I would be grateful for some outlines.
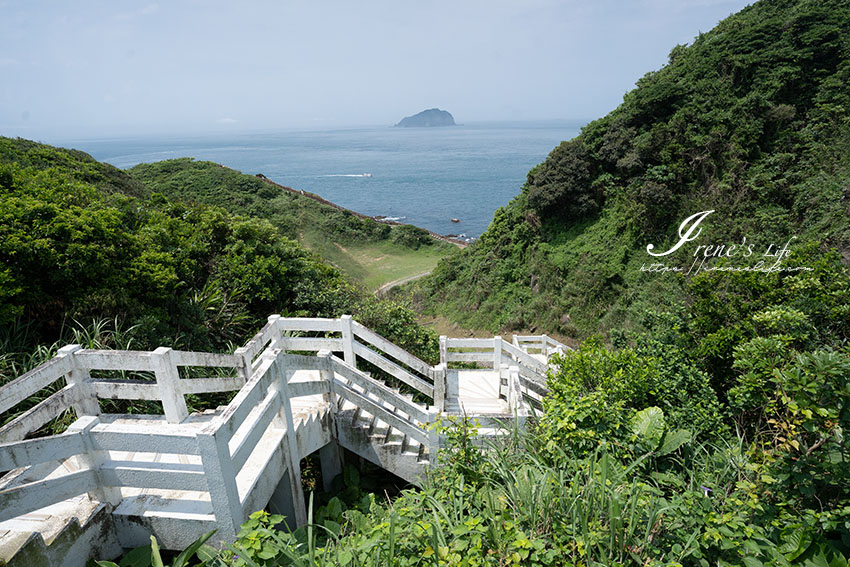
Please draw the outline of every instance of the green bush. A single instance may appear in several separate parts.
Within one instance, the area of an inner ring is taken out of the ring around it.
[[[602,442],[625,446],[629,434],[628,423],[636,411],[655,406],[666,415],[672,428],[689,430],[694,434],[718,435],[723,432],[719,403],[706,374],[697,369],[682,350],[638,334],[636,346],[617,349],[606,348],[598,338],[587,341],[577,350],[568,352],[558,360],[558,369],[549,380],[551,394],[544,402],[546,411],[543,421],[550,447],[568,447],[579,455],[585,455],[597,449]]]
[[[434,240],[426,230],[412,225],[403,225],[405,224],[392,227],[390,241],[396,244],[416,250],[423,246],[433,245]]]
[[[27,344],[20,347],[21,353],[61,338],[69,320],[114,319],[123,327],[132,327],[137,348],[148,349],[162,345],[199,350],[228,350],[248,339],[272,312],[292,316],[336,317],[349,312],[381,334],[431,361],[436,354],[436,338],[418,326],[412,313],[403,305],[382,303],[350,283],[341,272],[318,259],[267,220],[235,215],[214,206],[193,204],[149,190],[121,172],[81,154],[25,141],[0,138],[0,166],[4,172],[0,216],[0,328],[12,328],[20,321],[27,322]],[[163,170],[162,174],[186,177],[172,182],[172,192],[185,197],[193,191],[222,189],[217,183],[232,181],[252,196],[275,186],[221,167],[182,160],[142,169]],[[143,197],[134,197],[115,192],[132,189]],[[192,173],[207,173],[211,179],[195,179]],[[422,235],[415,229],[406,231],[417,238]]]

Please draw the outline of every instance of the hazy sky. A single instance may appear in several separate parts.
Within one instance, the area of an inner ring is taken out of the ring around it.
[[[0,0],[0,134],[42,140],[150,134],[178,135],[213,131],[393,124],[403,117],[433,106],[451,111],[458,122],[497,120],[593,119],[611,111],[640,76],[663,65],[672,46],[686,42],[749,3],[742,0],[534,0],[238,1],[173,0],[168,2]]]

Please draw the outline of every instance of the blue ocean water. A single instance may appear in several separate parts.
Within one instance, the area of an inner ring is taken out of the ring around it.
[[[280,184],[315,193],[344,207],[372,216],[381,215],[426,228],[441,234],[461,234],[477,238],[488,226],[496,209],[508,203],[520,190],[530,168],[541,162],[556,145],[579,134],[579,124],[559,121],[528,123],[482,123],[443,128],[406,129],[385,127],[306,131],[288,131],[209,135],[203,137],[112,139],[69,141],[61,144],[88,152],[95,158],[121,168],[178,157],[189,157],[216,162],[249,174],[261,173]]]

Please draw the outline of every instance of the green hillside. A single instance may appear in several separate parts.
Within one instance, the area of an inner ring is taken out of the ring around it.
[[[284,534],[273,531],[274,517],[255,513],[234,545],[219,556],[220,564],[536,566],[649,566],[844,567],[850,557],[850,472],[846,431],[850,428],[850,228],[848,216],[850,185],[850,3],[763,0],[720,23],[688,47],[674,47],[667,67],[645,76],[614,112],[584,128],[579,138],[562,144],[530,174],[519,196],[500,210],[481,240],[440,263],[433,275],[412,287],[422,306],[473,327],[534,328],[584,339],[579,347],[553,359],[543,411],[530,425],[481,451],[473,443],[476,418],[443,424],[448,444],[422,490],[406,490],[393,500],[362,495],[352,474],[341,496],[323,500],[313,516],[318,527]],[[707,255],[714,270],[692,275],[640,270],[645,264],[684,268]],[[681,221],[706,210],[699,233],[692,223],[680,232],[688,242],[667,256],[651,256],[678,244]],[[761,259],[770,267],[791,240],[779,263],[792,271],[746,271]]]
[[[634,328],[647,309],[667,309],[695,300],[689,291],[689,277],[643,273],[640,266],[660,260],[646,254],[647,243],[666,251],[678,238],[677,228],[684,218],[701,211],[715,210],[703,224],[700,239],[663,260],[668,264],[689,266],[697,244],[750,242],[758,251],[795,237],[792,250],[814,240],[821,250],[836,248],[846,262],[850,255],[850,123],[850,4],[842,1],[765,0],[743,10],[696,38],[690,46],[675,46],[666,66],[643,77],[615,111],[585,126],[578,137],[555,148],[545,161],[530,171],[518,197],[499,211],[480,241],[440,264],[431,277],[418,284],[416,295],[424,308],[470,326],[494,330],[532,327],[575,338],[614,328]]]
[[[368,325],[428,357],[436,353],[436,339],[414,324],[413,312],[397,304],[376,299],[336,268],[329,265],[268,220],[188,200],[191,193],[176,191],[168,197],[114,167],[97,162],[85,153],[0,136],[0,383],[29,366],[46,352],[27,358],[36,346],[54,343],[92,329],[106,329],[131,341],[134,348],[154,348],[161,345],[200,350],[228,350],[257,331],[269,314],[334,317],[350,312]]]
[[[760,0],[685,46],[675,47],[665,68],[645,76],[614,112],[588,125],[531,171],[519,195],[500,211],[480,241],[440,262],[433,275],[411,287],[422,307],[480,329],[534,328],[573,337],[579,348],[551,356],[543,405],[491,443],[474,439],[482,416],[441,414],[434,425],[441,447],[420,488],[389,490],[351,459],[326,493],[315,465],[302,468],[311,522],[291,532],[279,530],[283,518],[259,509],[244,523],[234,543],[219,549],[191,545],[173,564],[241,567],[261,565],[531,567],[843,567],[850,564],[850,271],[850,3],[833,0]],[[355,250],[441,250],[414,227],[387,227],[330,207],[321,208],[284,189],[213,164],[178,159],[122,172],[81,153],[0,137],[0,383],[50,356],[62,341],[144,350],[161,344],[190,349],[232,350],[271,313],[333,317],[346,312],[400,346],[435,364],[439,342],[418,324],[411,309],[376,298],[301,244],[352,255],[350,270],[373,261]],[[163,564],[156,540],[127,554],[121,564]],[[692,275],[644,270],[647,264],[675,268],[706,258],[715,270]],[[749,270],[758,260],[780,263],[787,271]],[[221,405],[215,398],[193,402],[192,410]]]
[[[169,198],[218,206],[231,212],[266,219],[288,237],[297,241],[372,290],[392,281],[429,271],[455,248],[452,244],[431,237],[425,230],[408,225],[391,225],[339,208],[311,195],[275,184],[266,179],[241,173],[214,163],[183,158],[136,166],[129,170],[130,175],[151,189]]]

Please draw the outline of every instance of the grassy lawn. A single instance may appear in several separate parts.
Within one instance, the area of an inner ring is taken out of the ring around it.
[[[301,236],[302,242],[309,248],[365,286],[368,290],[373,291],[388,283],[427,272],[433,269],[440,259],[450,254],[456,248],[451,244],[437,243],[414,250],[387,242],[364,244],[352,244],[344,245],[334,242],[329,242],[326,235],[305,232]]]

